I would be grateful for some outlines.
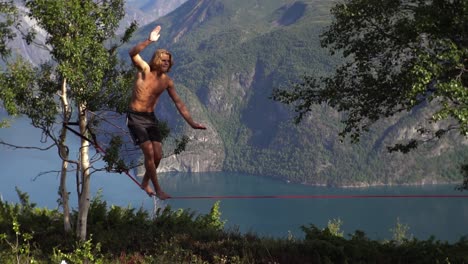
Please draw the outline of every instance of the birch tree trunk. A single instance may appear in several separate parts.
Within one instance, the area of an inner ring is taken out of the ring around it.
[[[68,191],[66,187],[66,182],[67,174],[68,162],[65,160],[63,160],[62,163],[60,179],[60,191],[61,199],[63,210],[63,219],[64,229],[66,233],[70,233],[72,229],[71,226],[70,217],[69,200],[69,196]],[[61,146],[60,147],[60,151],[64,156],[64,152],[68,152]],[[61,138],[62,136],[63,131],[64,133],[65,128],[63,128],[61,134]],[[68,158],[68,153],[66,153],[66,158]],[[66,136],[66,134],[63,135]]]
[[[27,44],[33,44],[43,45],[50,54],[52,63],[41,63],[40,67],[27,67],[27,74],[23,71],[16,72],[14,67],[9,67],[14,76],[19,76],[12,79],[11,87],[7,87],[13,96],[7,99],[18,105],[21,113],[26,115],[35,122],[52,126],[57,116],[63,114],[63,120],[66,124],[71,117],[72,109],[69,104],[77,108],[78,114],[79,133],[83,136],[88,135],[87,126],[89,121],[86,115],[87,103],[93,104],[93,109],[101,109],[111,105],[117,107],[116,99],[112,95],[125,94],[127,81],[132,77],[127,70],[122,72],[118,66],[120,60],[114,50],[130,40],[131,35],[136,29],[136,24],[132,23],[121,40],[121,44],[112,44],[116,38],[116,32],[119,27],[119,21],[125,17],[124,0],[111,0],[107,1],[85,0],[76,1],[64,0],[45,1],[23,0],[27,10],[27,17],[35,21],[47,35],[46,43],[41,39],[36,39],[32,27],[24,27],[26,35],[31,33],[32,38]],[[89,147],[91,143],[82,137],[79,152],[79,159],[75,161],[70,159],[66,142],[68,129],[64,128],[60,132],[59,140],[55,138],[62,161],[60,185],[60,193],[64,208],[64,220],[65,230],[70,229],[69,195],[66,188],[67,168],[72,164],[77,166],[76,175],[76,182],[78,201],[78,216],[75,229],[80,240],[86,240],[87,230],[87,220],[90,203],[90,188],[91,162],[89,154]],[[61,102],[57,102],[55,89],[51,89],[50,83],[56,83],[57,79],[62,79],[62,91],[60,95]],[[36,103],[40,107],[31,109],[29,101]],[[56,111],[59,106],[63,107],[63,113]],[[103,98],[95,98],[99,93],[103,93]],[[18,85],[23,85],[20,90]]]
[[[81,137],[80,158],[80,163],[81,185],[79,189],[79,193],[78,202],[79,209],[77,223],[77,233],[81,241],[85,241],[87,232],[87,218],[90,205],[90,171],[89,148],[89,142],[85,139]],[[88,120],[86,114],[86,108],[84,104],[80,104],[78,107],[79,111],[79,127],[81,136],[87,134],[86,128]]]
[[[69,155],[68,150],[65,144],[66,140],[67,132],[66,128],[63,126],[60,133],[59,142],[59,150],[62,161],[59,190],[63,209],[63,217],[64,229],[66,233],[71,232],[70,212],[69,205],[69,196],[68,191],[66,185],[67,172]],[[63,113],[63,122],[68,123],[71,114],[70,111],[67,96],[66,79],[64,79],[62,83],[62,89],[60,97],[62,105]]]

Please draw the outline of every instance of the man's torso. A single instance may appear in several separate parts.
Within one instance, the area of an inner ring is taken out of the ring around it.
[[[136,80],[134,85],[130,107],[131,110],[141,112],[153,112],[156,105],[161,94],[168,88],[169,82],[169,77],[165,74],[160,75],[162,76],[157,76],[156,72],[138,72]]]

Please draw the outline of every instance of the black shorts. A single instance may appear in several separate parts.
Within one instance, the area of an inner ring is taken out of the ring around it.
[[[158,128],[158,121],[154,113],[155,112],[139,112],[128,110],[127,115],[127,125],[129,129],[132,139],[135,145],[139,145],[144,142],[149,140],[150,141],[154,141],[161,142],[162,138],[161,134]]]

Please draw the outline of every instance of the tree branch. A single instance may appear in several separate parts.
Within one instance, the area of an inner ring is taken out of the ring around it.
[[[28,146],[20,146],[7,143],[2,140],[0,140],[0,144],[3,145],[5,145],[12,148],[17,149],[32,149],[36,150],[45,151],[50,149],[57,144],[55,144],[55,143],[45,148],[36,147]]]
[[[40,177],[47,174],[54,173],[60,174],[61,172],[62,171],[54,170],[50,170],[52,171],[47,171],[38,173],[32,180],[33,181],[37,180]],[[67,170],[67,172],[75,171],[77,169],[72,169],[74,170]]]
[[[51,53],[52,52],[52,48],[42,43],[41,43],[34,41],[35,36],[36,34],[35,27],[39,26],[37,25],[33,25],[30,30],[32,29],[32,31],[30,31],[27,33],[26,33],[22,30],[21,29],[21,25],[22,23],[19,24],[15,27],[25,41],[26,40],[28,44],[32,44],[39,48],[47,51]],[[23,12],[21,13],[25,16],[27,16],[27,12]]]

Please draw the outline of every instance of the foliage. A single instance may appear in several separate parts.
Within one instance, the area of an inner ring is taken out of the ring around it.
[[[122,105],[127,104],[129,84],[133,78],[132,71],[118,60],[116,50],[123,42],[128,41],[136,27],[133,23],[121,38],[120,43],[116,43],[115,32],[124,14],[124,1],[120,0],[103,1],[49,0],[30,1],[26,0],[24,9],[28,18],[37,23],[37,27],[32,27],[16,24],[16,28],[21,32],[25,41],[29,45],[34,44],[47,50],[51,59],[35,67],[19,56],[7,63],[6,70],[0,74],[0,83],[2,87],[0,98],[10,115],[19,114],[27,116],[35,127],[40,128],[43,134],[42,141],[52,140],[58,150],[60,162],[75,164],[77,171],[77,186],[79,209],[77,224],[78,234],[84,242],[86,238],[86,220],[89,203],[90,170],[92,161],[88,154],[88,143],[82,140],[79,159],[69,161],[65,125],[69,125],[70,118],[79,120],[75,124],[79,125],[79,136],[86,138],[93,128],[92,123],[88,121],[88,111],[103,111],[107,110],[122,111]],[[46,36],[42,44],[37,37],[37,28]],[[62,166],[62,177],[66,177],[66,166]],[[63,199],[68,199],[67,195],[62,195]],[[69,204],[66,200],[61,204]],[[120,170],[121,164],[117,164]]]
[[[341,219],[333,219],[328,221],[327,228],[330,232],[333,235],[339,237],[343,237],[343,233],[340,229],[343,223]]]
[[[463,263],[468,261],[468,241],[463,238],[452,244],[435,240],[434,238],[424,241],[413,239],[404,239],[400,241],[377,241],[369,239],[362,231],[357,231],[348,238],[343,237],[340,229],[341,221],[336,219],[329,221],[328,226],[322,229],[312,225],[302,227],[305,234],[305,239],[276,239],[261,237],[251,233],[241,234],[236,230],[227,231],[222,228],[220,217],[219,202],[215,203],[209,214],[195,217],[195,213],[188,210],[173,211],[167,207],[159,211],[154,218],[145,211],[106,205],[99,194],[91,201],[89,225],[92,238],[80,243],[76,237],[57,235],[58,230],[51,228],[56,218],[54,210],[37,209],[28,200],[27,194],[19,192],[24,204],[9,204],[1,202],[0,220],[1,230],[10,230],[1,236],[3,240],[0,244],[0,263],[16,263],[17,257],[28,262],[33,259],[37,263],[60,263],[63,259],[69,263],[83,263],[87,260],[93,263],[385,263]],[[48,225],[36,223],[41,212],[47,212],[47,217],[40,219]],[[5,239],[12,243],[12,247],[5,243]],[[16,219],[10,216],[13,212]],[[20,239],[15,245],[16,238]]]
[[[90,263],[101,264],[105,263],[101,251],[100,242],[94,245],[91,238],[85,242],[78,241],[76,247],[73,252],[67,253],[62,252],[60,249],[54,249],[52,260],[55,263],[61,263],[62,261],[66,261],[66,263],[74,263],[79,264]]]
[[[16,37],[16,35],[11,28],[17,23],[17,11],[15,6],[12,0],[8,1],[4,1],[0,2],[0,14],[3,14],[0,18],[0,57],[4,60],[11,54],[11,50],[8,46],[8,43]],[[0,90],[0,98],[6,98],[1,106],[7,109],[8,112],[13,116],[17,114],[17,109],[11,103],[13,96],[14,96],[11,91],[3,88],[3,78],[0,77],[0,87],[2,87]],[[9,122],[6,118],[0,121],[0,128],[9,126]]]
[[[421,1],[417,0],[407,1],[376,1],[350,0],[337,4],[331,11],[335,20],[321,36],[322,45],[329,48],[332,54],[336,52],[342,53],[346,60],[336,71],[334,75],[327,77],[306,76],[302,82],[294,86],[292,90],[279,90],[273,95],[276,100],[289,104],[295,104],[295,109],[298,113],[297,121],[301,120],[314,104],[326,103],[347,114],[344,121],[345,125],[341,135],[350,135],[354,140],[358,140],[361,132],[368,130],[370,125],[382,118],[388,117],[402,111],[411,109],[426,102],[434,102],[436,107],[431,119],[435,122],[447,119],[456,120],[456,128],[465,136],[468,128],[466,105],[468,96],[464,91],[468,85],[467,62],[468,50],[465,31],[468,21],[467,17],[468,3],[464,1]],[[443,127],[436,130],[436,134],[442,134],[451,127]]]
[[[0,1],[0,12],[2,15],[0,18],[0,55],[3,59],[10,54],[11,51],[7,44],[9,41],[13,40],[16,35],[12,30],[12,26],[16,25],[17,21],[17,10],[12,0]]]
[[[0,98],[9,114],[22,114],[28,116],[31,120],[33,126],[43,129],[48,132],[54,124],[58,112],[54,98],[58,88],[57,84],[53,80],[53,67],[47,63],[36,68],[19,56],[16,60],[7,64],[8,71],[4,72],[0,77],[0,83],[2,86],[2,93]]]
[[[466,164],[462,166],[461,169],[460,169],[464,177],[464,179],[460,187],[460,190],[467,190],[468,188],[468,164]]]
[[[418,131],[400,142],[389,142],[388,150],[406,153],[424,143],[431,143],[449,135],[451,131],[458,131],[463,139],[468,133],[468,96],[466,92],[468,85],[468,50],[466,29],[468,25],[468,2],[460,0],[450,1],[441,0],[427,1],[412,0],[402,1],[347,0],[336,4],[331,10],[333,21],[320,36],[321,46],[328,49],[332,55],[339,55],[343,57],[342,63],[330,74],[306,74],[303,78],[286,89],[276,89],[273,94],[273,100],[292,105],[296,113],[295,120],[298,124],[317,110],[317,106],[328,105],[340,112],[343,125],[340,129],[341,140],[348,136],[355,143],[366,138],[369,133],[381,133],[382,119],[391,122],[406,113],[413,115],[422,109],[427,113],[410,122],[408,126]],[[392,130],[391,125],[386,131]]]
[[[106,162],[106,171],[110,172],[113,171],[121,173],[121,172],[128,171],[128,167],[125,163],[125,161],[120,158],[120,148],[123,142],[120,136],[114,136],[110,141],[102,161]]]
[[[13,241],[17,234],[10,231],[13,230],[12,223],[17,222],[17,225],[21,227],[21,232],[24,234],[33,234],[33,238],[28,241],[32,244],[37,244],[37,241],[41,241],[41,245],[42,249],[52,250],[56,241],[63,240],[65,236],[61,220],[62,214],[55,210],[51,210],[44,208],[36,208],[36,204],[30,202],[28,193],[24,193],[17,189],[17,193],[20,200],[20,204],[11,204],[0,200],[0,230],[5,230],[4,233],[9,241]],[[43,230],[40,232],[35,232],[38,230]]]
[[[175,143],[176,147],[174,150],[174,154],[177,155],[181,153],[185,150],[186,146],[189,141],[190,140],[188,136],[185,135],[180,138],[182,139],[175,139]]]
[[[216,231],[221,231],[225,228],[224,227],[226,221],[221,221],[220,201],[216,201],[210,211],[210,213],[206,215],[200,216],[197,219],[204,228],[209,229],[207,228],[212,229]]]
[[[12,227],[13,232],[15,233],[15,237],[14,241],[9,241],[7,234],[0,234],[0,242],[4,242],[10,247],[11,251],[11,257],[15,259],[17,263],[35,263],[35,259],[32,255],[30,242],[32,238],[32,233],[23,233],[20,228],[20,224],[18,222],[16,218],[13,218]],[[11,260],[5,260],[9,257],[4,257],[0,258],[4,260],[14,262]]]
[[[394,241],[398,244],[400,244],[404,242],[409,240],[409,236],[408,232],[409,230],[409,226],[406,225],[401,223],[399,218],[397,218],[397,222],[395,227],[389,230],[393,233],[393,241]]]
[[[73,98],[77,103],[86,102],[88,110],[102,110],[105,106],[112,105],[115,100],[119,101],[125,99],[118,96],[123,88],[122,82],[126,84],[126,77],[130,75],[126,71],[119,70],[119,66],[115,51],[117,44],[111,45],[105,43],[114,37],[115,31],[120,20],[123,16],[123,2],[118,0],[99,3],[94,1],[54,1],[45,0],[41,1],[26,1],[26,6],[29,10],[29,16],[36,19],[40,27],[48,32],[45,44],[51,46],[51,57],[58,64],[55,69],[59,79],[66,79],[72,93]],[[109,97],[104,95],[114,95]]]

